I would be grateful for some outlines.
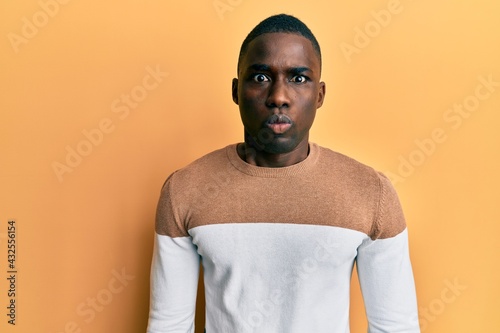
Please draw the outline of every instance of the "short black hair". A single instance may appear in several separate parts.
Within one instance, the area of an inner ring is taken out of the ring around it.
[[[238,61],[237,70],[239,71],[241,61],[248,48],[249,43],[259,36],[266,33],[291,33],[300,35],[308,39],[311,43],[319,59],[321,70],[321,50],[317,40],[309,28],[300,20],[293,16],[285,14],[277,14],[269,17],[262,21],[256,26],[253,29],[247,36],[243,42],[240,51]]]

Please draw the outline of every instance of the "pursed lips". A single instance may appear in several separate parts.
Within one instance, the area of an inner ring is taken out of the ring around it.
[[[288,130],[292,125],[292,120],[287,116],[283,114],[275,114],[271,116],[270,116],[266,122],[266,126],[272,130],[275,134],[282,134]]]

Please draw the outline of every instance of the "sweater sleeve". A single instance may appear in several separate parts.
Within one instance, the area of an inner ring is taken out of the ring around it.
[[[200,260],[197,249],[189,235],[180,235],[176,232],[169,234],[169,230],[178,230],[178,214],[175,214],[171,200],[170,177],[163,188],[158,206],[156,219],[155,242],[151,270],[150,307],[147,333],[194,333],[194,321]]]
[[[418,313],[414,280],[409,255],[408,236],[406,226],[397,195],[386,176],[380,175],[380,195],[377,213],[375,217],[371,238],[367,238],[359,247],[356,260],[359,279],[368,320],[368,333],[419,333]]]

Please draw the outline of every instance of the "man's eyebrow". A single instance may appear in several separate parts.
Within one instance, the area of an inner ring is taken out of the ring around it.
[[[307,71],[313,72],[312,71],[310,68],[306,67],[294,67],[289,70],[290,73],[295,74],[300,74]]]
[[[260,71],[267,72],[271,71],[271,67],[269,65],[261,64],[253,64],[248,67],[249,70]],[[309,67],[303,66],[299,66],[301,67],[293,67],[287,70],[291,73],[294,74],[299,74],[308,71],[312,71]]]
[[[260,71],[270,71],[270,66],[263,64],[253,64],[248,67],[249,70]]]

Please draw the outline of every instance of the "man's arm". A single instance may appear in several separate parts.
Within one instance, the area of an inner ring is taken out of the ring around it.
[[[419,333],[418,312],[413,274],[409,255],[408,236],[406,226],[397,195],[388,179],[380,175],[380,198],[372,232],[371,238],[364,241],[358,248],[357,263],[357,268],[368,320],[368,333]]]
[[[175,226],[180,224],[175,222],[179,215],[174,212],[170,194],[169,178],[163,189],[158,206],[156,220],[155,243],[151,271],[150,304],[149,320],[147,333],[190,333],[194,332],[194,320],[196,304],[196,297],[199,273],[200,258],[190,236],[186,235],[179,235]]]

